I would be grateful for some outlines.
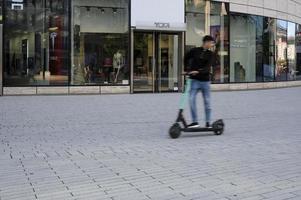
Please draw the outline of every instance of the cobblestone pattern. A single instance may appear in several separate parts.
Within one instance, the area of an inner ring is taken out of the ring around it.
[[[239,92],[217,92],[213,94],[214,118],[224,118],[226,125],[226,133],[220,137],[209,134],[186,134],[177,140],[170,140],[167,133],[177,114],[179,94],[157,94],[90,96],[68,96],[0,97],[0,200],[48,200],[52,199],[75,200],[120,200],[169,200],[192,200],[196,199],[209,200],[301,200],[301,88]],[[202,109],[200,100],[200,115]]]

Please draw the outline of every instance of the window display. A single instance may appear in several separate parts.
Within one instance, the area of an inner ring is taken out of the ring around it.
[[[19,1],[13,4],[11,1],[4,1],[5,17],[4,23],[5,27],[4,36],[4,82],[5,86],[43,85],[64,85],[68,84],[68,71],[70,62],[68,56],[69,51],[68,21],[69,6],[67,1],[51,0],[53,1]]]
[[[72,66],[71,85],[78,85],[103,84],[129,84],[128,45],[129,41],[128,26],[128,0],[99,1],[87,0],[88,1],[73,0],[72,3],[72,37]]]

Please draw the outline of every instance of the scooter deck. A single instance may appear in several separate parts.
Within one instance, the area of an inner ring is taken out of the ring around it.
[[[222,129],[218,129],[210,128],[202,127],[200,128],[182,128],[181,130],[184,132],[212,132],[219,131]]]

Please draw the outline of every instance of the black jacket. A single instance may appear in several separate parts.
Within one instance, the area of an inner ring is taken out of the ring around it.
[[[205,48],[199,47],[198,48],[194,48],[192,49],[186,54],[184,59],[185,69],[186,72],[193,71],[199,71],[199,73],[195,75],[191,75],[190,77],[191,79],[195,79],[201,81],[211,81],[211,68],[213,64],[213,62],[214,56],[212,51],[204,49]]]

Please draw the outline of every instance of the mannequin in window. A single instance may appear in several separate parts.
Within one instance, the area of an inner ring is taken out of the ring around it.
[[[86,83],[91,83],[91,80],[93,72],[91,69],[90,65],[86,65],[84,68],[85,80]]]
[[[114,54],[113,59],[113,65],[115,78],[114,79],[114,83],[117,83],[119,74],[120,72],[120,70],[124,63],[124,59],[122,54],[120,50],[119,50]]]

